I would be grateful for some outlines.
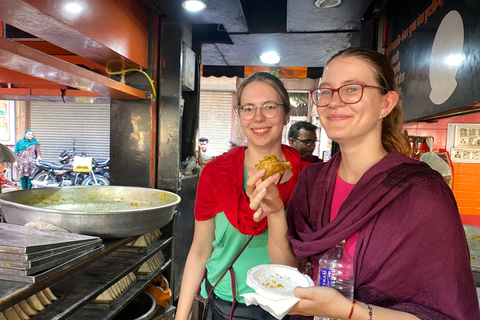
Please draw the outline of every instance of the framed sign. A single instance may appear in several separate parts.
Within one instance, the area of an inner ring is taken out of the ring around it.
[[[14,106],[14,102],[12,101],[0,100],[0,143],[7,145],[15,145],[15,127]]]
[[[451,162],[480,163],[480,124],[454,123],[449,123],[447,131],[447,142],[446,147],[450,152]]]

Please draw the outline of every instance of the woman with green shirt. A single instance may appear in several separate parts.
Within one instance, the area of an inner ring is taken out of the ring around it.
[[[287,205],[301,171],[308,163],[302,161],[298,151],[281,143],[282,131],[289,118],[290,108],[288,93],[280,80],[271,74],[263,72],[253,74],[245,79],[237,90],[235,106],[243,132],[248,142],[248,147],[239,146],[222,155],[218,156],[207,164],[202,171],[197,190],[195,209],[195,229],[194,238],[186,261],[176,315],[176,320],[187,320],[190,314],[195,294],[206,270],[206,279],[203,283],[201,294],[203,298],[207,296],[206,286],[214,286],[221,277],[213,292],[216,299],[221,299],[220,303],[226,303],[233,306],[232,317],[248,314],[251,319],[275,319],[269,313],[256,306],[246,306],[241,295],[254,291],[246,285],[247,271],[254,266],[270,263],[267,251],[267,219],[257,222],[253,220],[254,211],[249,208],[250,202],[245,192],[247,179],[257,172],[255,165],[266,156],[275,155],[280,161],[289,161],[293,168],[282,175],[276,174],[267,179],[275,180],[279,193],[285,205]],[[227,319],[229,314],[220,315],[212,311],[215,307],[210,296],[208,319]],[[233,290],[231,273],[227,272],[222,279],[221,276],[244,247],[245,249],[233,264],[235,293]],[[253,235],[252,241],[245,246]]]

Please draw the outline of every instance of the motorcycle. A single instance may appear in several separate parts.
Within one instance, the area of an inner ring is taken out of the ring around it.
[[[105,158],[107,159],[94,159],[92,160],[97,162],[96,163],[94,173],[97,175],[103,176],[105,179],[109,180],[110,175],[109,172],[109,168],[110,158]],[[73,141],[73,147],[69,151],[65,150],[58,155],[59,161],[59,162],[63,164],[67,164],[73,161],[74,161],[75,156],[77,156],[75,145],[75,141]],[[83,151],[80,155],[83,157],[87,156]],[[90,180],[93,180],[93,176],[92,179]]]
[[[110,158],[105,158],[107,159],[94,159],[95,162],[96,160],[96,165],[94,173],[102,176],[106,179],[108,180],[110,179],[109,166],[110,162]]]
[[[32,183],[33,188],[43,187],[68,186],[77,186],[84,185],[82,186],[95,185],[109,185],[109,181],[102,175],[95,173],[97,169],[97,162],[92,158],[92,166],[90,172],[79,172],[74,170],[74,162],[69,162],[66,164],[60,164],[58,165],[48,161],[30,160],[34,163],[35,167]]]

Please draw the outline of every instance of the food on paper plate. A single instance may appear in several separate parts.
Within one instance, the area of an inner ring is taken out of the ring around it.
[[[279,161],[275,155],[270,155],[272,156],[265,156],[263,160],[260,160],[258,164],[254,165],[257,170],[265,169],[265,174],[262,178],[262,182],[263,181],[274,174],[278,172],[281,175],[286,171],[291,169],[291,163],[287,161]]]

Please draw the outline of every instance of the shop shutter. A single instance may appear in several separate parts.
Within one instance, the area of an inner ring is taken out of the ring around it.
[[[199,130],[199,137],[205,137],[209,139],[209,146],[208,151],[213,155],[219,155],[229,150],[230,145],[229,141],[232,140],[233,106],[233,100],[234,94],[231,92],[223,92],[201,91],[200,96]]]
[[[40,144],[42,153],[43,159],[47,161],[58,162],[58,155],[64,150],[70,150],[75,140],[76,153],[80,153],[84,152],[89,156],[96,158],[106,158],[110,157],[110,104],[90,104],[68,103],[44,102],[31,102],[31,118],[30,122],[31,128]]]

